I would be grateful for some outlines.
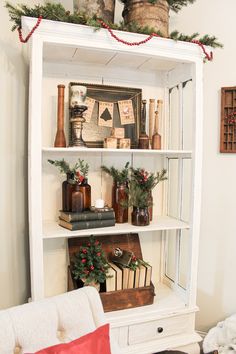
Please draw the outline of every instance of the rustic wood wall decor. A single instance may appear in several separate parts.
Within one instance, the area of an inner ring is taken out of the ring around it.
[[[220,145],[220,153],[236,153],[236,86],[233,87],[223,87],[221,90],[221,124]]]

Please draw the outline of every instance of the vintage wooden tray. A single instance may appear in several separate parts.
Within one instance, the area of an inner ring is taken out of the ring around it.
[[[113,311],[148,305],[152,304],[154,300],[155,292],[152,282],[150,286],[109,292],[100,292],[101,301],[102,301],[105,312]],[[106,252],[108,259],[112,253],[113,249],[117,247],[128,250],[133,251],[137,258],[142,259],[142,255],[140,243],[139,236],[138,234],[119,234],[117,235],[111,235],[99,236],[98,238],[102,245],[103,250]],[[71,275],[71,271],[73,268],[73,259],[75,254],[79,251],[79,247],[86,243],[88,241],[88,237],[78,238],[72,238],[68,240],[68,247],[70,263],[68,275],[68,291],[78,288],[77,282],[73,281]]]

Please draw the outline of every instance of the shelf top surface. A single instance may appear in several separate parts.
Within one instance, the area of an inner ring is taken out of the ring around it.
[[[99,235],[120,234],[143,232],[160,231],[165,230],[188,229],[190,225],[186,223],[177,219],[165,216],[154,216],[152,222],[147,226],[141,227],[132,225],[128,223],[121,224],[117,224],[113,227],[97,228],[74,231],[71,231],[58,225],[56,221],[45,221],[43,224],[43,239],[61,238],[80,237],[91,235],[91,234],[99,236]]]
[[[189,150],[156,150],[148,149],[150,150],[142,149],[122,149],[100,148],[83,148],[75,147],[61,148],[47,147],[43,147],[42,150],[43,153],[53,153],[58,154],[56,153],[71,154],[82,153],[87,154],[100,153],[109,154],[107,153],[122,154],[131,154],[154,155],[179,156],[186,156],[191,157],[193,151]]]
[[[117,67],[123,66],[143,70],[171,70],[181,63],[188,63],[201,62],[203,58],[201,50],[196,44],[163,38],[153,38],[143,45],[129,46],[114,40],[106,29],[102,29],[95,31],[94,27],[47,20],[43,20],[34,35],[43,42],[43,56],[45,61],[51,61],[77,63],[86,63]],[[142,34],[119,31],[114,31],[117,36],[128,42],[138,42],[144,40],[147,36]],[[25,36],[30,31],[35,24],[37,20],[36,18],[22,17],[22,27]]]

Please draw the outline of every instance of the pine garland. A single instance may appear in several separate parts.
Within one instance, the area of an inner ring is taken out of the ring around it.
[[[21,17],[25,16],[37,18],[40,16],[44,19],[91,26],[97,29],[102,27],[96,15],[89,17],[83,12],[76,13],[72,14],[68,11],[59,3],[54,3],[46,2],[45,5],[35,5],[33,8],[23,4],[13,5],[8,1],[4,4],[9,13],[10,19],[13,22],[12,31],[21,28]],[[149,35],[155,33],[162,37],[163,37],[160,31],[156,31],[152,28],[147,26],[143,27],[134,22],[126,26],[122,20],[119,24],[115,24],[109,23],[109,27],[112,29],[121,31],[137,33]],[[192,35],[185,35],[177,31],[173,31],[168,38],[178,41],[190,42],[198,37],[199,33],[195,33]],[[215,36],[204,35],[202,38],[198,39],[202,44],[211,46],[215,48],[224,46],[219,42]],[[191,3],[195,0],[168,0],[172,9],[177,12],[182,6],[186,6],[189,1]]]

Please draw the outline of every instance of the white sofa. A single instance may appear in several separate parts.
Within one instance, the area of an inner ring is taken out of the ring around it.
[[[106,322],[101,301],[97,291],[92,287],[85,287],[80,289],[40,301],[30,303],[0,311],[0,354],[16,354],[33,353],[38,350],[54,345],[73,340],[94,330]],[[115,341],[111,339],[112,354],[119,354],[119,349]]]

